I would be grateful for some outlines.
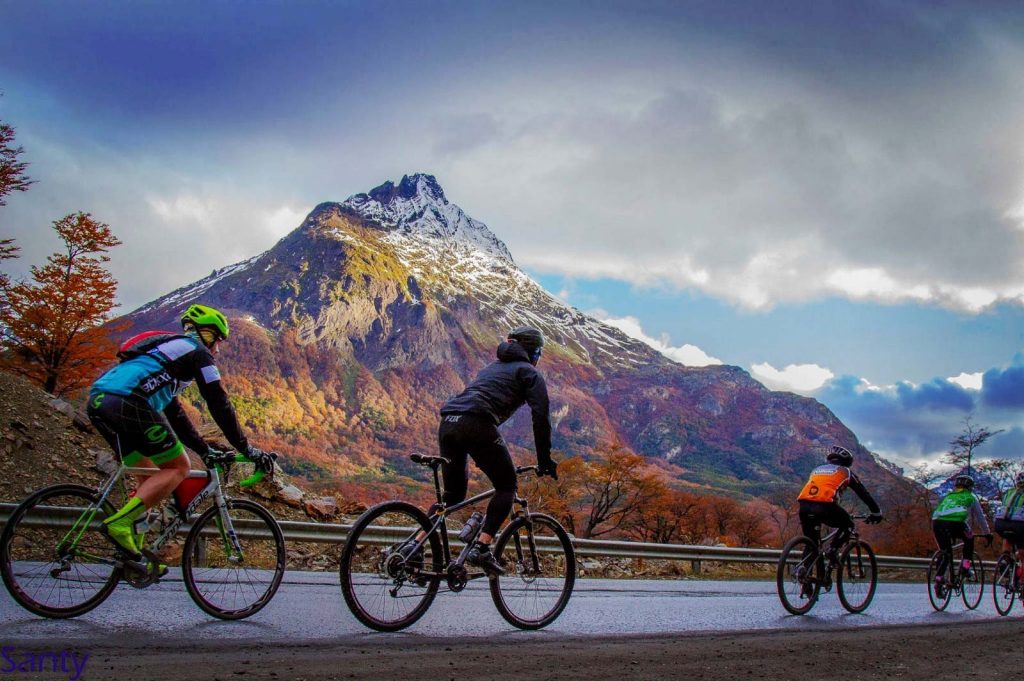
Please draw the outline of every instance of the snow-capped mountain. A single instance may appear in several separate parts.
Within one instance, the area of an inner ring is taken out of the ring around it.
[[[661,461],[670,474],[688,482],[751,494],[781,483],[798,484],[830,444],[844,444],[864,456],[860,472],[866,479],[891,480],[896,476],[857,444],[855,436],[825,407],[813,399],[770,391],[737,366],[684,367],[622,332],[562,303],[518,268],[505,245],[488,228],[449,201],[434,177],[418,173],[333,203],[318,204],[298,228],[265,253],[221,269],[128,315],[131,329],[169,327],[188,303],[197,301],[223,308],[233,321],[232,342],[225,345],[225,370],[248,426],[274,446],[328,472],[324,476],[383,475],[382,470],[405,471],[404,454],[433,446],[438,406],[492,359],[495,346],[512,327],[525,324],[541,328],[547,340],[542,366],[552,394],[555,446],[565,455],[595,456],[621,446]],[[507,428],[511,444],[531,447],[528,416],[518,415]]]

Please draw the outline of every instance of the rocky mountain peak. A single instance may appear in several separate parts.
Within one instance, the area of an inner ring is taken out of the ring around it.
[[[485,224],[470,217],[456,204],[449,203],[441,186],[433,175],[419,173],[403,176],[400,182],[387,181],[366,193],[354,194],[340,205],[352,210],[364,218],[395,230],[401,235],[438,242],[444,247],[470,253],[478,251],[508,263],[513,263],[511,254],[503,242],[495,236]]]

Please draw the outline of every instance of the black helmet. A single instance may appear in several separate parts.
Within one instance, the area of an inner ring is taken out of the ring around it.
[[[1016,487],[1024,487],[1024,470],[1016,475],[1015,481]]]
[[[968,490],[974,489],[975,481],[971,475],[965,473],[957,475],[954,481],[954,486],[958,487],[962,487]]]
[[[508,340],[514,340],[524,347],[528,352],[541,348],[544,344],[542,332],[535,328],[522,326],[516,328],[509,332],[508,336]]]
[[[844,447],[836,445],[831,447],[826,459],[830,463],[848,467],[852,465],[853,461],[853,456],[851,452]]]
[[[532,364],[536,365],[541,355],[541,349],[544,343],[542,333],[537,328],[522,326],[516,328],[509,332],[507,339],[515,342],[522,346],[527,353]]]

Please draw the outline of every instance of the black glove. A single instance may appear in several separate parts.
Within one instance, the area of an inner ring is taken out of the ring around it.
[[[866,524],[878,524],[882,522],[883,518],[882,513],[871,513],[866,520]]]
[[[212,467],[219,464],[224,464],[233,461],[234,455],[232,452],[223,451],[213,447],[209,446],[206,453],[201,455],[200,457],[205,465],[209,467]]]
[[[542,461],[538,461],[538,476],[548,476],[556,480],[558,479],[557,472],[557,464],[550,459],[547,459]]]
[[[984,535],[983,535],[986,541],[986,547],[991,547],[993,543],[993,535],[992,533],[988,533]]]
[[[274,466],[274,462],[278,455],[273,452],[265,452],[255,447],[250,446],[244,456],[253,462],[257,471],[267,474],[272,473]]]

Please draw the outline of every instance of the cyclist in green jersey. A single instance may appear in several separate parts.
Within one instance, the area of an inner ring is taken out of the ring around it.
[[[1024,471],[1017,474],[1014,487],[1006,491],[1002,500],[1002,510],[995,521],[995,530],[1003,539],[1003,554],[1009,554],[1015,547],[1017,551],[1017,579],[1021,578],[1021,571],[1024,564]]]
[[[993,538],[980,502],[972,492],[975,482],[972,476],[962,473],[954,479],[954,489],[941,500],[933,513],[933,531],[938,547],[942,551],[933,587],[938,595],[943,589],[947,558],[955,540],[963,540],[963,569],[971,568],[969,557],[974,554],[974,535],[971,524],[975,524],[990,546]]]

